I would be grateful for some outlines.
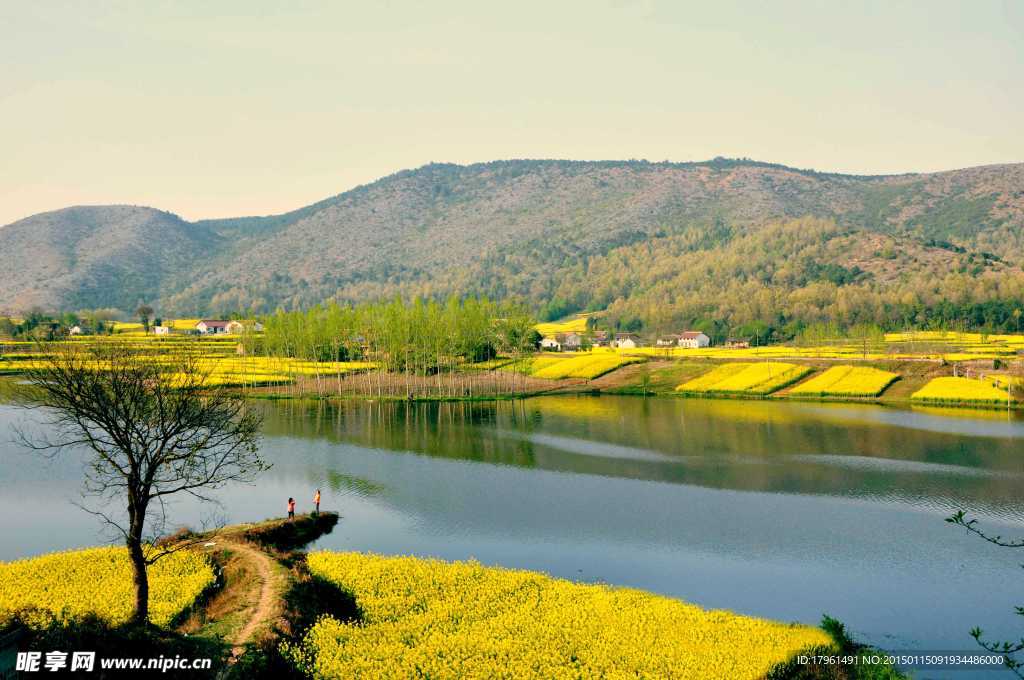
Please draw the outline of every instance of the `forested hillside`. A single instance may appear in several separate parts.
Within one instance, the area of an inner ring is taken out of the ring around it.
[[[0,281],[0,311],[116,306],[128,310],[143,299],[164,314],[258,313],[335,299],[341,302],[403,296],[479,295],[524,301],[546,319],[581,310],[608,310],[609,319],[622,326],[667,327],[709,319],[732,325],[761,320],[777,325],[796,319],[836,318],[842,321],[924,322],[942,316],[987,315],[1003,325],[1022,299],[1021,265],[1024,261],[1024,164],[980,167],[940,173],[869,177],[819,173],[752,161],[719,159],[703,163],[506,161],[464,166],[435,164],[397,174],[284,215],[187,223],[168,213],[133,207],[79,207],[38,215],[0,229],[0,267],[15,274]]]

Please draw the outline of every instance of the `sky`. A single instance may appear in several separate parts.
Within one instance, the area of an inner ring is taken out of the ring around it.
[[[71,2],[0,0],[0,224],[69,205],[124,203],[157,207],[191,219],[286,212],[406,168],[433,162],[467,163],[512,158],[704,160],[717,156],[746,157],[804,168],[863,174],[933,171],[1024,160],[1024,0],[747,1],[587,2],[304,2],[217,1]]]

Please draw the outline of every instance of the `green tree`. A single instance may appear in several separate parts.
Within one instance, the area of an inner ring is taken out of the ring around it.
[[[150,329],[150,320],[154,312],[153,308],[145,304],[140,304],[136,311],[136,315],[140,320],[147,334]]]
[[[867,357],[869,353],[879,351],[885,348],[885,335],[883,330],[878,326],[874,324],[857,324],[852,326],[849,332],[849,336],[856,344],[861,351],[863,357]]]

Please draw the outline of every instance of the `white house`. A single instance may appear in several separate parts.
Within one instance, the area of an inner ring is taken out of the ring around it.
[[[635,349],[643,346],[643,342],[637,334],[633,333],[616,333],[612,345],[613,347],[621,349]]]
[[[68,335],[80,335],[85,333],[84,329],[78,325],[74,325],[68,329]]]
[[[673,334],[658,337],[656,341],[656,347],[672,347],[680,345],[681,335]]]
[[[579,351],[583,343],[583,338],[581,335],[574,332],[569,332],[558,338],[558,339],[561,344],[563,349],[567,351]]]
[[[159,335],[170,335],[170,327],[160,325],[162,326],[154,326],[152,329],[154,334]]]
[[[556,337],[546,336],[540,341],[540,347],[542,350],[555,351],[561,351],[562,346]]]
[[[694,349],[710,346],[710,338],[702,332],[698,331],[686,331],[679,336],[678,345],[682,347]]]
[[[195,330],[202,334],[217,334],[230,332],[228,329],[229,324],[236,323],[226,320],[204,319],[196,323]]]

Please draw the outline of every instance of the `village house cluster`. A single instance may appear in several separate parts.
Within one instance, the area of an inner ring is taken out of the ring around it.
[[[258,332],[263,331],[263,326],[258,322],[245,322],[234,320],[212,319],[202,319],[195,324],[194,328],[187,332],[202,335],[231,334],[241,334],[247,330]],[[172,335],[172,327],[161,325],[152,327],[152,332],[158,335]]]
[[[625,332],[610,334],[606,331],[593,331],[588,334],[572,332],[562,333],[543,337],[540,343],[540,349],[547,351],[576,351],[596,347],[609,347],[619,349],[633,349],[650,346],[650,343],[637,333]],[[679,347],[696,349],[710,346],[710,337],[700,331],[686,331],[681,333],[661,336],[655,340],[654,346],[661,348]]]

